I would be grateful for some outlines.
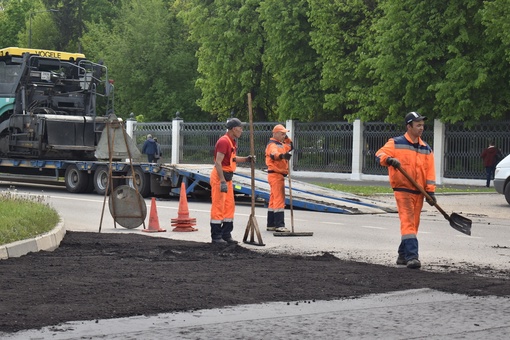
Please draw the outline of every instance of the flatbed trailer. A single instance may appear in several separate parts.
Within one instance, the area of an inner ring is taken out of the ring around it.
[[[114,187],[123,184],[134,186],[133,180],[136,181],[137,189],[143,197],[156,196],[180,196],[181,183],[185,183],[187,195],[203,198],[210,198],[210,177],[213,165],[139,163],[123,162],[89,161],[51,160],[11,159],[0,158],[0,180],[34,183],[53,184],[65,185],[67,190],[73,193],[94,192],[103,196],[106,192],[111,165],[112,180]],[[397,211],[395,207],[379,201],[306,183],[292,179],[293,208],[315,211],[345,214],[379,214]],[[250,197],[252,193],[251,184],[251,169],[238,167],[233,180],[235,195],[240,196]],[[269,202],[270,189],[267,179],[267,173],[261,170],[255,170],[254,190],[256,201]],[[285,203],[290,204],[288,196]]]
[[[62,160],[21,159],[9,158],[0,158],[0,180],[32,183],[64,185],[69,192],[76,193],[95,192],[100,195],[104,195],[107,188],[111,164],[107,161],[84,161]],[[148,197],[151,193],[160,194],[168,191],[158,182],[163,179],[159,174],[159,167],[155,164],[145,163],[111,162],[112,182],[114,187],[125,183],[133,186],[132,180],[135,179],[141,196]],[[151,186],[152,180],[157,182]]]

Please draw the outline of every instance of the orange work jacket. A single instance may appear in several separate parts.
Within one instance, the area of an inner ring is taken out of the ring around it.
[[[406,134],[398,137],[390,138],[385,145],[376,152],[376,160],[383,166],[388,166],[385,160],[389,157],[395,158],[399,160],[403,169],[419,184],[428,192],[435,192],[435,179],[434,156],[433,151],[429,145],[420,138],[416,144],[412,142],[408,132]],[[392,166],[388,167],[391,188],[396,191],[404,191],[416,193],[420,193],[406,177]]]
[[[286,138],[283,143],[273,138],[271,138],[266,147],[265,155],[265,159],[269,174],[270,173],[279,173],[284,175],[288,175],[288,160],[280,158],[280,155],[284,154],[292,150],[292,143],[290,138]]]

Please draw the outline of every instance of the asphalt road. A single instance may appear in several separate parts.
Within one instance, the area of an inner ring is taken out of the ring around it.
[[[321,301],[291,305],[273,304],[239,306],[217,310],[209,310],[89,322],[76,322],[40,330],[32,330],[7,336],[6,339],[74,339],[78,338],[99,339],[217,339],[221,338],[250,339],[286,338],[290,339],[319,338],[329,339],[346,338],[368,339],[381,338],[407,339],[412,338],[442,339],[446,338],[483,339],[505,338],[510,331],[507,320],[510,309],[510,298],[475,298],[453,295],[427,290],[418,290],[366,297],[354,300]],[[473,220],[472,237],[462,234],[450,227],[447,221],[432,207],[425,205],[419,234],[420,254],[424,270],[435,271],[490,267],[503,270],[510,270],[510,207],[501,195],[495,194],[438,195],[438,202],[447,213],[455,212]],[[294,210],[295,231],[312,231],[313,237],[276,237],[264,230],[266,208],[256,207],[255,212],[264,246],[242,245],[260,251],[310,253],[329,252],[340,258],[393,266],[400,237],[398,214],[360,215],[347,215]],[[135,229],[115,228],[107,204],[103,210],[104,197],[92,194],[70,194],[62,189],[18,186],[17,191],[35,195],[45,195],[50,203],[64,218],[67,229],[75,231],[98,231],[101,222],[101,232],[116,233],[141,233],[141,227]],[[177,217],[179,204],[177,199],[156,201],[159,223],[167,232],[142,234],[153,236],[203,242],[209,242],[209,203],[188,200],[190,217],[197,219],[197,231],[182,233],[172,231],[170,220]],[[236,210],[234,238],[242,240],[251,210],[251,206],[238,204]],[[380,200],[392,203],[392,196],[380,196]],[[286,211],[286,222],[290,228],[290,213]],[[151,200],[145,200],[149,212]],[[284,317],[271,318],[276,313]],[[0,183],[0,190],[6,187]]]
[[[501,194],[467,194],[437,195],[440,206],[448,213],[455,212],[473,220],[472,236],[467,236],[451,228],[448,222],[436,209],[425,204],[419,233],[420,249],[420,257],[425,268],[442,267],[448,268],[461,265],[489,266],[510,270],[510,207]],[[396,248],[400,240],[398,214],[359,215],[348,215],[295,210],[294,215],[295,231],[309,231],[315,234],[311,237],[274,237],[271,232],[265,231],[266,208],[256,206],[255,213],[265,247],[259,247],[264,251],[290,251],[311,253],[328,251],[341,258],[357,260],[380,264],[391,265],[395,262]],[[93,194],[69,194],[62,188],[30,186],[16,186],[17,190],[35,195],[46,195],[52,206],[56,208],[63,217],[69,230],[78,231],[98,231],[101,225],[101,232],[128,233],[140,233],[143,226],[135,229],[127,229],[120,226],[115,227],[107,203],[103,210],[104,197]],[[209,242],[209,203],[188,200],[190,217],[196,218],[198,231],[186,233],[172,232],[171,219],[176,218],[179,205],[178,198],[156,201],[160,227],[166,229],[166,233],[149,234],[154,236],[204,242]],[[251,211],[250,204],[237,204],[234,237],[242,241]],[[376,199],[389,203],[393,202],[392,195],[382,195]],[[151,200],[146,198],[147,215],[149,215]],[[286,224],[290,227],[290,213],[286,211]],[[0,183],[0,190],[9,186]],[[146,216],[146,227],[150,216]]]

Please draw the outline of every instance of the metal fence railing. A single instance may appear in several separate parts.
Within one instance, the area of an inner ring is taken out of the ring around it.
[[[496,144],[502,151],[505,156],[510,152],[510,122],[481,122],[475,126],[465,127],[463,123],[445,125],[445,138],[444,167],[444,177],[455,178],[477,179],[482,178],[485,171],[480,156],[482,150],[488,146],[490,140],[494,140]]]
[[[157,123],[137,123],[133,132],[134,136],[133,136],[140,151],[141,151],[144,142],[148,134],[151,134],[158,139],[158,143],[160,144],[162,153],[163,154],[161,160],[163,162],[169,162],[171,158],[172,142],[172,122],[159,122]]]
[[[352,171],[353,130],[353,125],[347,122],[325,123],[303,123],[299,122],[295,124],[295,130],[294,134],[295,138],[294,145],[295,149],[294,156],[293,169],[300,171],[310,171],[329,172],[348,173]]]
[[[307,123],[294,121],[292,134],[294,140],[293,169],[298,171],[351,173],[353,167],[354,137],[353,124],[346,122],[311,122]],[[493,139],[506,156],[510,151],[510,121],[500,121],[498,122],[481,122],[475,126],[466,127],[462,124],[444,124],[445,135],[442,148],[445,152],[441,155],[436,154],[436,162],[440,159],[443,163],[444,172],[441,176],[449,178],[483,179],[485,172],[480,156],[483,149],[488,146],[489,140]],[[226,132],[225,123],[189,123],[181,122],[179,134],[179,163],[200,164],[212,164],[215,141]],[[372,175],[386,175],[388,170],[375,162],[375,153],[390,138],[404,134],[404,126],[400,124],[392,124],[377,122],[362,123],[361,173]],[[172,122],[161,123],[137,123],[133,133],[140,149],[148,133],[158,138],[163,150],[163,162],[169,162],[171,158],[172,144]],[[253,124],[255,154],[257,158],[256,168],[265,168],[264,152],[273,127],[278,122],[261,122]],[[250,154],[250,137],[249,128],[247,125],[238,143],[238,154],[242,156]],[[422,137],[434,149],[434,125],[429,121]],[[238,166],[250,166],[241,162]]]

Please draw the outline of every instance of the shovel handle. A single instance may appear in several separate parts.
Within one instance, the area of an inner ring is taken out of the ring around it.
[[[419,185],[400,165],[396,167],[394,167],[398,170],[422,193],[428,201],[434,202],[434,204],[433,204],[446,219],[450,221],[450,216],[435,202],[434,201],[421,185]]]

